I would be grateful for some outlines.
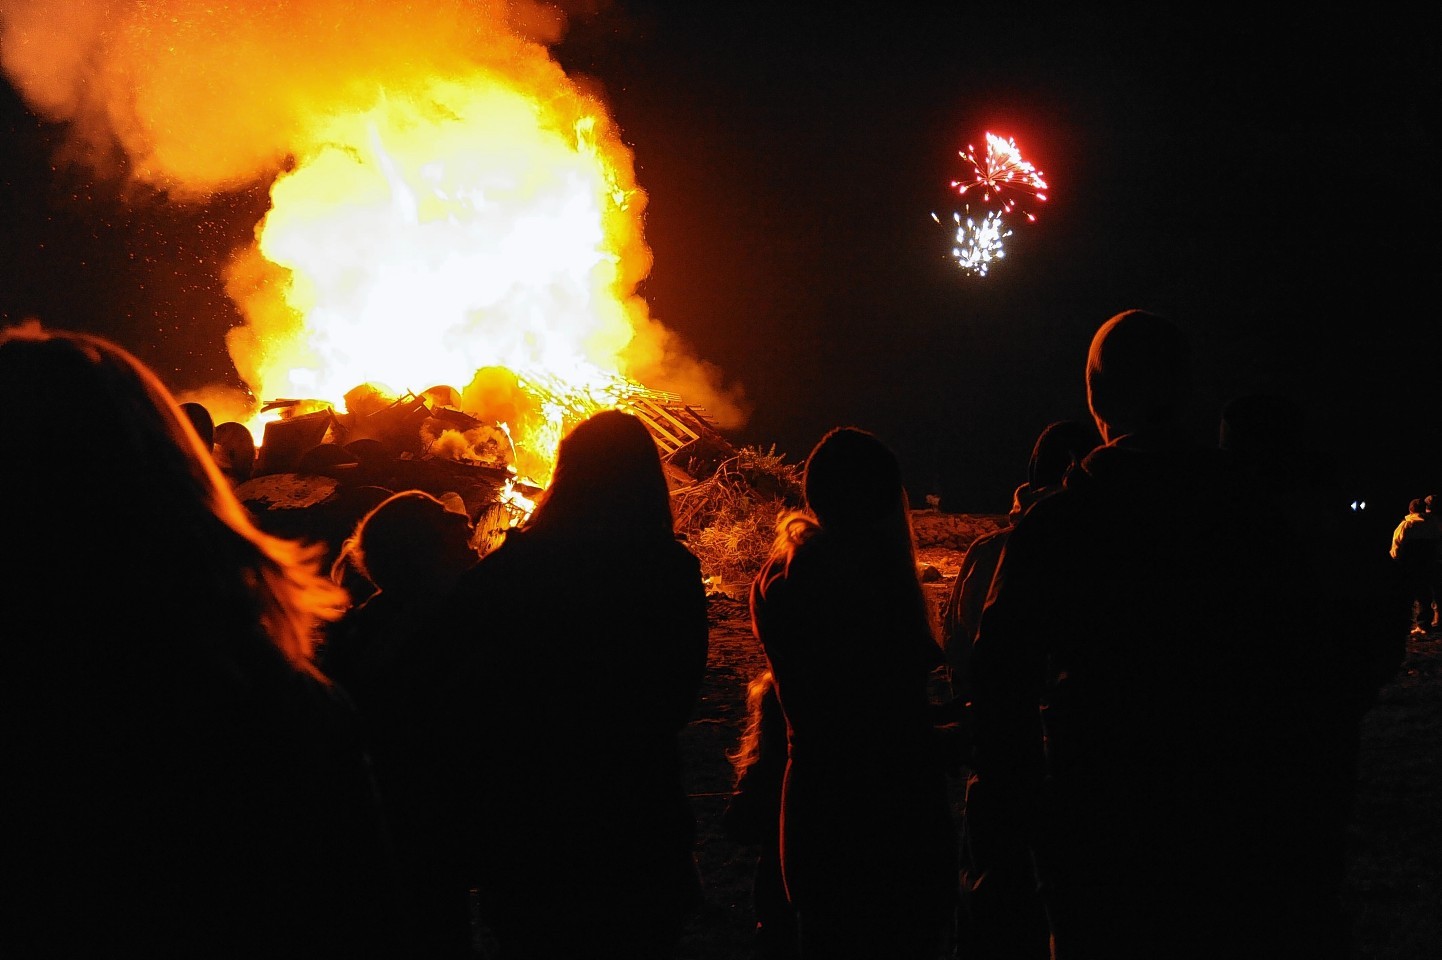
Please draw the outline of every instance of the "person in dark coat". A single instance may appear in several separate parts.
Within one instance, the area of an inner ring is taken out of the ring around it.
[[[882,958],[934,960],[953,935],[957,880],[956,833],[929,695],[930,677],[943,663],[918,577],[906,495],[895,455],[871,433],[845,426],[827,433],[807,458],[804,486],[808,510],[782,517],[777,546],[752,585],[750,599],[754,631],[765,652],[788,725],[789,755],[782,796],[781,857],[786,892],[797,913],[803,958]]]
[[[393,958],[399,945],[393,854],[354,713],[310,661],[318,626],[338,616],[346,598],[320,571],[318,549],[258,532],[184,413],[154,373],[114,342],[30,325],[0,334],[0,517],[7,573],[0,590],[4,622],[0,668],[6,893],[0,900],[0,952],[9,957],[88,957],[123,953],[155,958]]]
[[[1190,347],[1178,327],[1153,313],[1131,309],[1108,319],[1093,338],[1085,369],[1089,404],[1104,442],[1069,476],[1064,489],[1038,502],[1016,523],[1003,552],[973,654],[975,769],[1009,797],[1035,856],[1058,959],[1347,957],[1349,928],[1339,900],[1341,844],[1333,810],[1348,788],[1338,777],[1342,739],[1357,710],[1345,647],[1331,628],[1332,605],[1309,558],[1221,449],[1194,441],[1183,428],[1191,377]]]
[[[958,922],[961,952],[967,956],[1046,960],[1050,953],[1049,928],[1036,884],[1030,850],[1008,823],[1016,811],[1009,803],[993,804],[987,783],[972,770],[966,781],[961,844],[961,899]],[[1028,463],[1027,480],[1016,488],[1007,526],[976,539],[968,548],[942,613],[942,645],[947,659],[953,694],[964,703],[971,703],[969,671],[972,644],[978,632],[991,581],[1012,526],[1036,501],[1061,489],[1065,476],[1096,446],[1099,438],[1090,422],[1060,420],[1048,424],[1037,437]]]
[[[942,612],[941,638],[954,695],[966,702],[970,700],[968,675],[971,646],[979,629],[981,615],[990,587],[991,580],[1011,526],[1037,500],[1059,489],[1067,473],[1097,445],[1099,439],[1091,423],[1072,420],[1060,420],[1048,424],[1036,437],[1028,464],[1027,479],[1015,489],[1006,526],[979,537],[968,546]]]
[[[674,534],[669,494],[657,447],[642,422],[631,414],[608,409],[581,422],[561,441],[554,476],[530,518],[459,580],[448,616],[454,633],[474,646],[447,698],[469,750],[474,781],[466,795],[471,857],[483,922],[508,960],[595,956],[656,960],[673,957],[688,914],[700,904],[701,886],[694,856],[695,823],[683,781],[678,738],[696,707],[708,652],[707,601],[699,561]]]
[[[1424,516],[1433,527],[1439,542],[1434,552],[1432,571],[1432,591],[1434,612],[1430,624],[1423,624],[1432,631],[1442,631],[1442,498],[1435,494],[1429,494],[1424,499]]]
[[[1397,564],[1400,577],[1409,596],[1414,618],[1410,631],[1412,636],[1423,636],[1431,629],[1435,618],[1442,617],[1442,606],[1434,612],[1434,606],[1442,601],[1435,595],[1436,573],[1439,552],[1442,548],[1442,528],[1438,524],[1436,515],[1428,512],[1426,498],[1418,497],[1409,502],[1408,511],[1393,530],[1388,556]]]
[[[329,631],[319,657],[320,667],[354,699],[373,761],[383,807],[395,838],[407,911],[409,955],[421,960],[474,957],[468,882],[456,853],[459,830],[454,787],[459,757],[445,719],[433,709],[438,694],[464,657],[465,647],[442,623],[443,603],[459,577],[478,561],[469,517],[420,489],[393,493],[368,512],[356,526],[349,555],[359,572],[373,584],[376,591],[354,606]]]

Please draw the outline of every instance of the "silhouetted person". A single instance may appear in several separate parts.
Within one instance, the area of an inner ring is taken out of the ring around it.
[[[918,577],[908,505],[896,456],[873,435],[851,427],[829,431],[808,456],[803,483],[808,510],[783,516],[776,548],[751,587],[752,624],[768,659],[788,725],[789,758],[782,798],[781,854],[786,890],[797,911],[803,958],[935,958],[953,932],[957,881],[956,832],[932,723],[928,684],[942,660]]]
[[[1438,552],[1442,547],[1442,532],[1433,516],[1427,514],[1425,497],[1410,500],[1407,513],[1393,530],[1389,554],[1396,563],[1413,610],[1411,631],[1414,636],[1421,636],[1428,632],[1437,617],[1442,617],[1442,607],[1433,608],[1438,599],[1434,592]]]
[[[1430,626],[1432,630],[1442,630],[1442,542],[1436,548],[1432,572],[1432,592],[1434,604],[1434,613]],[[1433,526],[1440,541],[1442,541],[1442,497],[1435,494],[1430,494],[1424,498],[1424,515]]]
[[[1006,821],[1017,813],[1012,805],[992,803],[985,782],[973,772],[967,779],[962,834],[961,908],[958,926],[964,956],[1047,959],[1049,952],[1049,930],[1036,884],[1029,846],[1021,840],[1021,832]],[[976,539],[968,548],[943,611],[942,636],[954,695],[966,703],[971,699],[969,673],[971,647],[977,633],[995,569],[1012,526],[1033,503],[1060,489],[1065,477],[1099,442],[1092,424],[1063,419],[1047,425],[1036,438],[1028,465],[1027,480],[1016,488],[1007,526]]]
[[[351,557],[358,570],[374,584],[376,591],[351,609],[334,625],[321,651],[320,666],[355,700],[371,751],[384,808],[398,847],[409,914],[411,955],[424,960],[473,956],[467,880],[456,855],[459,812],[455,804],[454,769],[458,763],[449,732],[431,708],[459,662],[459,644],[439,622],[442,602],[461,575],[478,561],[470,542],[473,531],[465,512],[456,512],[426,492],[411,490],[392,494],[367,513],[356,526]]]
[[[468,805],[475,833],[471,849],[482,913],[505,958],[621,957],[650,960],[673,957],[687,914],[700,904],[700,881],[693,854],[695,824],[683,782],[678,737],[695,710],[708,652],[707,604],[699,561],[675,536],[669,494],[657,447],[639,418],[610,409],[581,422],[561,442],[553,478],[529,519],[462,577],[454,596],[452,629],[473,645],[474,654],[451,693],[458,726],[474,754]]]
[[[723,814],[723,830],[734,842],[759,847],[752,875],[752,903],[756,921],[753,938],[757,960],[798,960],[799,950],[795,910],[786,895],[780,856],[780,823],[782,790],[787,761],[787,726],[770,670],[763,670],[747,684],[748,717],[738,748],[731,757],[735,774],[733,793]]]
[[[1268,513],[1272,523],[1284,529],[1301,561],[1317,580],[1310,602],[1319,594],[1327,601],[1326,622],[1334,628],[1314,645],[1323,650],[1331,643],[1335,655],[1347,658],[1357,683],[1353,696],[1360,713],[1374,704],[1377,691],[1395,676],[1405,656],[1409,603],[1394,565],[1375,546],[1373,529],[1351,509],[1337,451],[1326,447],[1312,433],[1308,417],[1296,400],[1282,393],[1258,392],[1238,396],[1225,405],[1219,424],[1219,445],[1239,471],[1256,507]]]
[[[200,439],[204,448],[208,452],[212,451],[215,441],[215,427],[211,413],[203,404],[194,401],[181,404],[181,408]]]
[[[976,636],[993,574],[1011,528],[1022,513],[1040,498],[1059,489],[1066,474],[1098,444],[1099,439],[1092,424],[1062,419],[1049,424],[1036,438],[1028,465],[1027,480],[1016,488],[1006,526],[977,538],[968,547],[942,613],[942,646],[946,656],[953,692],[965,702],[970,699],[967,675],[971,646]]]
[[[223,474],[236,486],[251,479],[254,470],[257,452],[253,436],[247,427],[235,421],[226,421],[214,426],[214,455]]]
[[[150,957],[301,958],[395,957],[397,916],[391,855],[354,715],[310,662],[316,627],[339,614],[344,597],[318,570],[316,549],[259,533],[172,396],[142,362],[107,340],[30,325],[0,335],[0,518],[5,556],[3,665],[4,867],[7,879],[0,924],[0,952],[12,957],[133,955]]]
[[[1062,490],[1034,504],[1010,533],[973,651],[975,768],[1026,815],[1058,959],[1347,957],[1349,929],[1339,904],[1334,808],[1348,787],[1335,779],[1337,731],[1353,711],[1316,569],[1223,451],[1193,441],[1182,430],[1191,377],[1190,347],[1177,327],[1157,315],[1133,309],[1110,318],[1094,336],[1085,367],[1089,405],[1104,442],[1070,474]]]
[[[359,551],[358,526],[365,515],[396,492],[390,488],[372,485],[362,485],[350,489],[348,498],[354,509],[359,510],[353,529],[330,554],[329,579],[344,588],[350,599],[350,607],[358,606],[375,593],[377,588],[374,582],[361,570],[358,561]],[[335,633],[339,623],[330,625],[327,634]],[[323,646],[318,655],[323,661],[327,653]]]
[[[1252,393],[1235,398],[1224,407],[1219,427],[1220,448],[1230,457],[1259,508],[1284,533],[1286,546],[1315,583],[1299,601],[1310,606],[1309,662],[1332,666],[1333,680],[1326,695],[1331,707],[1312,730],[1305,745],[1330,789],[1317,790],[1313,802],[1297,811],[1297,818],[1316,837],[1316,851],[1331,851],[1331,857],[1317,856],[1309,883],[1345,922],[1333,955],[1347,955],[1351,924],[1337,895],[1343,886],[1355,806],[1362,719],[1376,703],[1379,690],[1396,675],[1405,657],[1410,604],[1390,560],[1375,547],[1373,529],[1353,512],[1340,473],[1338,455],[1312,438],[1306,413],[1291,397],[1276,393]]]

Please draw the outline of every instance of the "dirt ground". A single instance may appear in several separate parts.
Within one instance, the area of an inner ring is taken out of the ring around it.
[[[1436,960],[1442,952],[1442,774],[1442,633],[1410,641],[1407,662],[1366,719],[1361,761],[1361,788],[1354,830],[1350,839],[1347,908],[1353,914],[1357,940],[1356,960]],[[678,960],[748,960],[752,957],[750,885],[756,850],[730,842],[721,832],[721,816],[730,793],[731,770],[727,755],[736,745],[745,716],[746,681],[765,666],[764,656],[751,632],[745,599],[717,594],[711,598],[712,629],[709,667],[696,715],[681,738],[689,788],[699,828],[697,855],[706,889],[706,902],[691,922]],[[935,571],[925,589],[938,610],[952,584],[966,544],[981,531],[994,528],[1001,518],[920,515],[917,524],[920,561]]]

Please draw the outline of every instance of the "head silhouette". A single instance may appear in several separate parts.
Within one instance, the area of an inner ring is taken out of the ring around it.
[[[1149,311],[1132,309],[1114,315],[1099,328],[1091,342],[1086,368],[1087,402],[1104,440],[1110,441],[1120,435],[1170,426],[1178,420],[1188,401],[1191,382],[1191,351],[1180,330],[1173,323]]]
[[[52,520],[63,522],[66,515],[85,515],[85,523],[114,528],[116,534],[178,535],[198,522],[213,522],[215,513],[243,513],[231,498],[221,498],[218,472],[188,418],[155,376],[128,352],[110,343],[81,334],[43,331],[36,324],[6,332],[0,346],[0,460],[3,464],[6,505],[47,512]],[[101,465],[103,474],[76,467],[88,463]]]
[[[525,526],[528,530],[576,534],[589,532],[643,539],[651,537],[674,539],[674,523],[668,488],[655,441],[639,418],[618,409],[598,412],[575,426],[560,442],[553,478]]]
[[[253,436],[248,428],[236,421],[226,421],[216,425],[214,433],[214,448],[216,461],[232,483],[238,484],[250,479],[254,469],[257,452]]]
[[[478,558],[469,544],[473,531],[466,513],[454,511],[439,499],[419,489],[394,493],[369,511],[357,524],[352,558],[360,572],[382,591],[436,592],[444,589]]]
[[[1034,488],[1048,487],[1061,483],[1073,465],[1080,462],[1097,444],[1098,438],[1094,429],[1090,424],[1073,420],[1061,420],[1049,424],[1038,436],[1033,448],[1028,468],[1028,482]]]
[[[158,629],[185,630],[185,616],[214,616],[237,625],[264,623],[273,640],[296,663],[307,667],[315,624],[338,615],[345,596],[317,571],[319,548],[272,538],[257,529],[174,398],[150,369],[119,345],[85,334],[43,330],[33,323],[0,333],[0,522],[12,568],[25,572],[7,583],[16,604],[44,605],[60,584],[74,596],[88,596],[100,610],[99,591],[117,602],[134,603],[136,593],[153,601],[146,610],[164,621]],[[73,604],[61,608],[52,602],[48,616],[79,619],[103,615]]]
[[[209,411],[203,404],[194,401],[181,404],[181,408],[205,447],[209,449],[213,446],[215,439],[215,432],[213,418]]]
[[[838,427],[828,432],[812,450],[805,465],[803,486],[807,505],[823,528],[844,529],[873,524],[904,512],[906,501],[900,466],[893,452],[871,433],[854,427]]]

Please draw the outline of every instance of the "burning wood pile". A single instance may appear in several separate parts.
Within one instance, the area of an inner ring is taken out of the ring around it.
[[[322,401],[285,399],[266,404],[265,411],[280,411],[280,418],[267,422],[251,476],[235,489],[262,528],[278,535],[324,541],[336,550],[363,514],[392,491],[415,489],[458,501],[477,528],[477,542],[483,552],[498,542],[506,530],[523,522],[544,485],[517,470],[517,450],[505,425],[460,410],[460,394],[444,386],[392,398],[368,384],[347,393],[344,413]],[[704,411],[671,394],[648,390],[632,394],[616,406],[640,418],[655,439],[669,486],[683,492],[714,474],[718,466],[735,452]]]

